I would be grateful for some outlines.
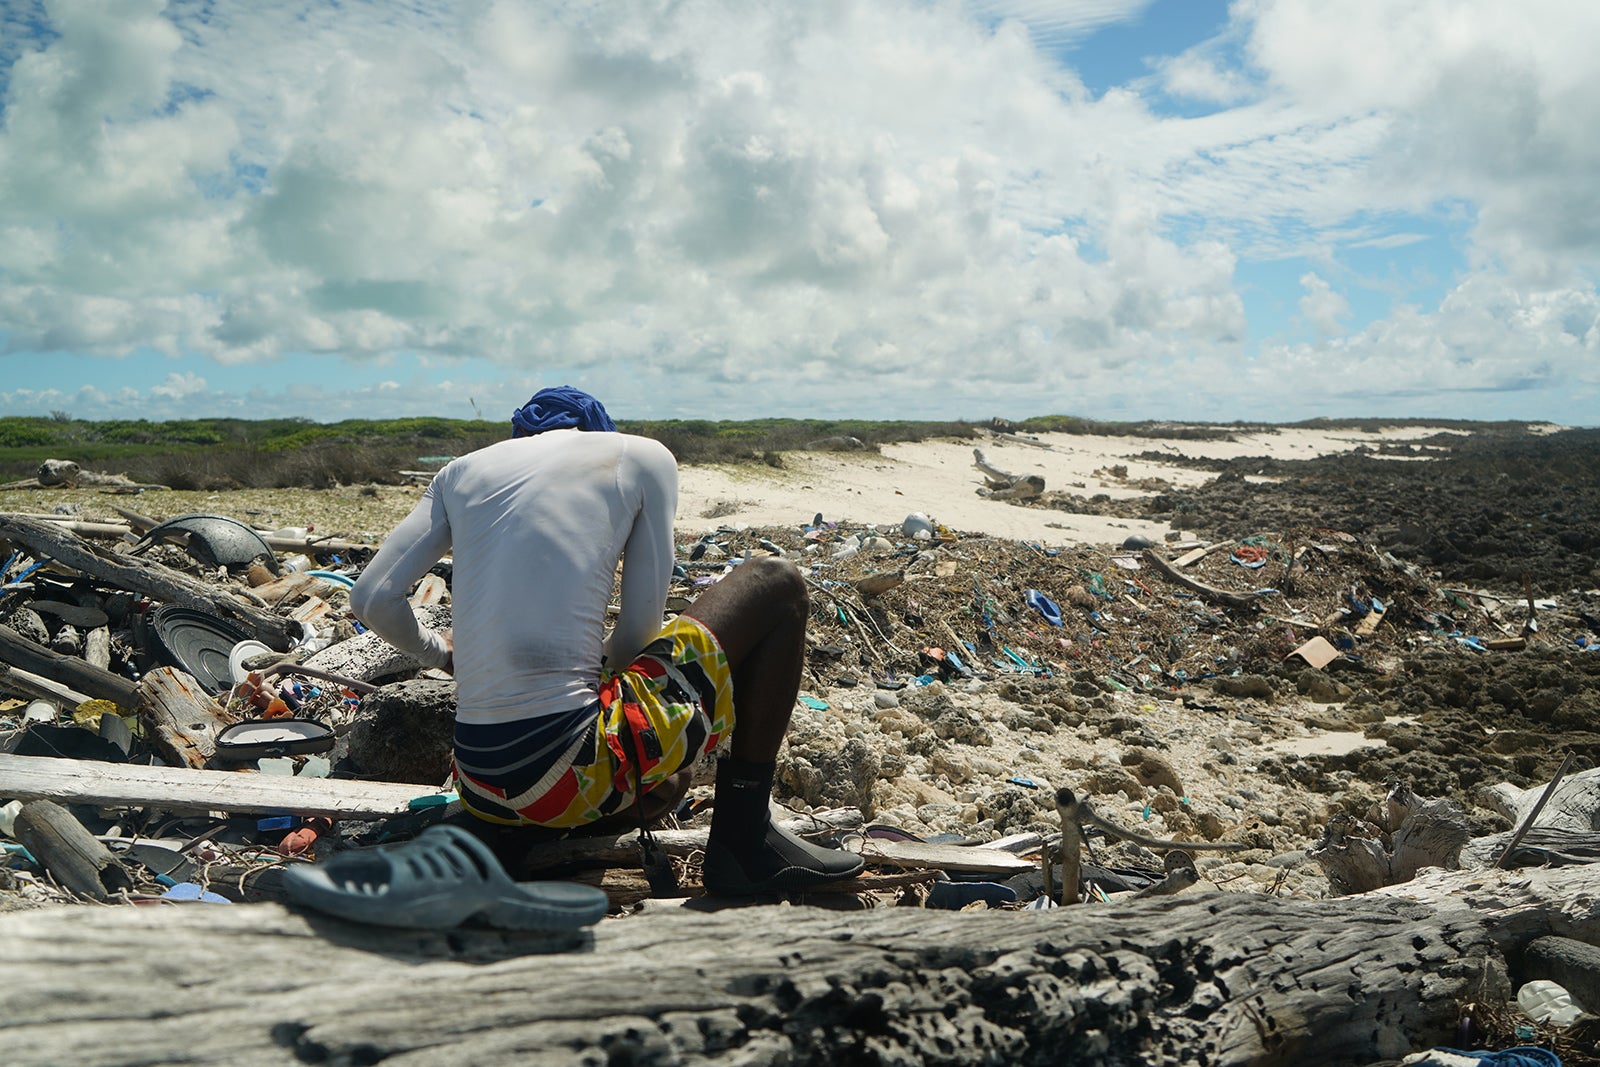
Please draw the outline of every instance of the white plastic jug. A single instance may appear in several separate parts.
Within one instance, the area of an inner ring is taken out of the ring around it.
[[[1560,1029],[1569,1026],[1584,1013],[1575,1003],[1567,989],[1553,981],[1536,980],[1524,984],[1517,992],[1517,1003],[1524,1013],[1536,1023]]]

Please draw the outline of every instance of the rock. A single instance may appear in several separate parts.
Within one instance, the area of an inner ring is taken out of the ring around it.
[[[787,759],[779,758],[777,782],[790,794],[813,806],[832,807],[859,807],[869,818],[875,807],[873,791],[882,769],[882,763],[874,747],[861,738],[851,738],[840,748],[832,750],[812,749],[799,756],[791,750]]]
[[[1355,694],[1352,689],[1316,668],[1309,668],[1300,672],[1296,679],[1297,691],[1314,702],[1323,704],[1342,703]]]
[[[1130,800],[1141,801],[1146,793],[1143,785],[1131,774],[1120,768],[1100,768],[1084,779],[1084,786],[1091,794],[1108,796],[1114,793],[1121,793]]]
[[[952,709],[941,715],[932,723],[932,729],[937,736],[946,740],[977,746],[988,746],[991,742],[991,733],[973,713]]]
[[[350,755],[365,775],[386,781],[438,786],[450,776],[454,732],[455,682],[416,679],[385,685],[362,699],[349,733]]]
[[[923,721],[902,708],[884,709],[876,715],[876,721],[880,729],[886,733],[899,734],[910,738],[927,732],[928,728]]]
[[[1186,795],[1182,782],[1170,762],[1147,749],[1135,747],[1124,752],[1121,758],[1122,765],[1128,768],[1136,779],[1147,788],[1167,787],[1177,798]]]
[[[48,645],[50,638],[49,631],[39,614],[24,606],[13,613],[7,624],[20,635],[41,645]]]
[[[1241,675],[1236,677],[1219,677],[1213,680],[1213,690],[1222,695],[1237,697],[1249,697],[1269,701],[1274,699],[1275,692],[1270,681],[1265,677],[1258,675]]]

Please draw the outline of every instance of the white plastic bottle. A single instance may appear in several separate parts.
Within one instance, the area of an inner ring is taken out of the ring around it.
[[[1517,992],[1517,1003],[1524,1013],[1536,1023],[1562,1029],[1568,1027],[1583,1014],[1582,1010],[1576,1005],[1568,990],[1554,981],[1536,980],[1524,984]]]

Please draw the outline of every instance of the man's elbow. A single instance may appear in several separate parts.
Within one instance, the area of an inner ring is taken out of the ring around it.
[[[372,583],[364,583],[358,578],[349,593],[348,599],[350,610],[354,617],[365,626],[370,628],[369,613],[376,598],[375,588]]]

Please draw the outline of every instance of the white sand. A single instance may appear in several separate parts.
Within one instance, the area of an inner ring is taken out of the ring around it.
[[[1210,481],[1213,474],[1162,462],[1128,458],[1149,451],[1192,457],[1233,458],[1251,456],[1299,459],[1352,451],[1361,446],[1416,442],[1446,430],[1418,425],[1369,433],[1352,430],[1283,429],[1275,432],[1235,434],[1232,440],[1205,441],[1053,434],[1037,435],[1037,445],[996,438],[966,442],[943,440],[886,446],[881,452],[785,452],[782,469],[765,466],[684,466],[680,471],[679,530],[693,534],[719,526],[802,526],[820,511],[827,520],[856,524],[898,526],[909,513],[921,512],[955,530],[1052,545],[1075,543],[1117,544],[1133,533],[1160,540],[1169,528],[1163,525],[1020,506],[979,496],[985,477],[973,466],[975,445],[993,466],[1010,473],[1042,475],[1047,491],[1060,490],[1087,497],[1102,493],[1114,498],[1150,495],[1154,490],[1136,483],[1158,478],[1181,488]],[[1113,476],[1106,468],[1126,466],[1126,478]]]

